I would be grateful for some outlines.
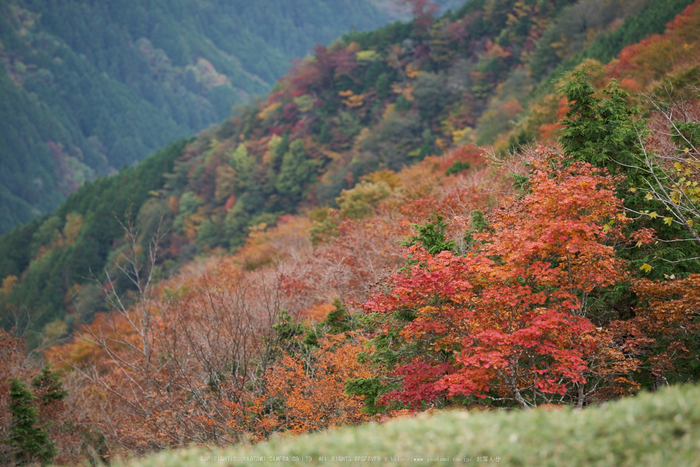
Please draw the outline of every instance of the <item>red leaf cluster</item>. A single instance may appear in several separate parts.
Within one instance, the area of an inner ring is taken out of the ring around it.
[[[530,179],[530,194],[495,212],[489,220],[489,228],[476,236],[477,244],[463,256],[447,251],[432,256],[418,245],[406,251],[414,263],[407,272],[394,275],[388,282],[389,291],[376,295],[364,305],[366,311],[388,315],[405,310],[412,311],[416,317],[403,327],[400,334],[409,344],[419,342],[429,346],[430,351],[395,369],[395,375],[403,377],[402,389],[385,395],[384,401],[397,400],[415,406],[433,403],[438,397],[473,396],[478,398],[509,399],[524,407],[553,402],[554,397],[572,397],[573,388],[585,384],[591,370],[588,361],[596,352],[610,345],[610,340],[598,331],[585,316],[587,308],[580,298],[595,288],[613,284],[621,271],[621,263],[616,259],[611,242],[621,239],[620,227],[627,223],[620,200],[613,195],[616,179],[584,163],[567,164],[551,154],[543,161],[535,161],[535,169]]]

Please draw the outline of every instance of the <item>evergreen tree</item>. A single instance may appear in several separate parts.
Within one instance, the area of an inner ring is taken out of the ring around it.
[[[662,213],[665,209],[664,205],[646,195],[648,187],[646,179],[649,169],[643,166],[640,143],[648,133],[644,120],[633,118],[638,112],[638,108],[627,108],[626,98],[630,96],[613,81],[609,89],[604,92],[608,99],[599,99],[594,96],[594,91],[583,70],[577,70],[569,75],[560,92],[567,98],[569,109],[565,118],[559,122],[564,126],[559,140],[565,153],[574,160],[587,162],[599,168],[606,168],[611,174],[625,174],[625,181],[619,185],[617,195],[624,200],[625,207],[639,219],[629,227],[630,231],[644,227],[655,229],[660,241],[646,249],[619,250],[618,254],[628,260],[634,269],[644,269],[646,277],[658,279],[671,274],[683,276],[698,270],[700,262],[686,259],[700,256],[694,243],[677,241],[688,237],[688,233],[678,224],[667,225],[661,222],[654,222],[646,213]]]
[[[349,331],[352,328],[350,320],[351,318],[346,307],[343,304],[340,299],[336,298],[333,302],[334,309],[328,314],[322,323],[330,334],[338,334]]]
[[[279,174],[275,182],[275,187],[280,196],[281,202],[284,208],[289,209],[301,199],[306,192],[308,184],[316,177],[316,166],[313,160],[309,159],[303,144],[302,140],[295,140],[290,144],[288,152],[283,156]]]
[[[566,154],[574,159],[587,162],[597,167],[606,168],[612,173],[629,172],[624,168],[633,165],[639,153],[638,141],[647,133],[643,120],[634,120],[633,116],[638,113],[638,108],[627,108],[626,99],[630,95],[620,88],[617,82],[613,81],[609,90],[603,91],[609,98],[600,100],[593,96],[594,91],[583,70],[577,70],[571,74],[560,91],[567,98],[569,109],[565,118],[560,122],[564,127],[560,141]]]
[[[41,370],[43,371],[32,380],[32,385],[42,393],[42,403],[46,405],[50,404],[52,401],[64,399],[68,394],[63,388],[60,378],[56,373],[51,371],[49,363]]]
[[[391,95],[391,89],[390,85],[391,83],[391,79],[387,73],[382,73],[378,78],[375,85],[377,94],[381,99],[386,98]]]
[[[433,214],[425,225],[421,225],[415,224],[414,227],[417,231],[417,235],[409,237],[402,245],[408,247],[421,243],[424,249],[433,256],[443,251],[454,251],[456,247],[456,242],[446,240],[446,231],[447,225],[444,221],[444,217],[437,214]]]
[[[12,422],[9,435],[6,441],[15,451],[15,460],[19,465],[23,465],[38,461],[45,465],[56,455],[56,450],[49,438],[44,426],[38,426],[38,409],[31,405],[35,397],[22,381],[15,377],[11,381],[11,387],[9,407],[12,414]]]

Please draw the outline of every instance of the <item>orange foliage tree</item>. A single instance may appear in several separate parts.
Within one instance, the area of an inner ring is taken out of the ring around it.
[[[636,308],[634,317],[625,321],[618,321],[611,323],[610,328],[613,335],[626,353],[636,356],[642,363],[642,373],[640,378],[647,387],[656,388],[674,383],[696,382],[700,364],[700,323],[698,310],[700,309],[700,275],[692,274],[685,278],[659,281],[640,279],[633,281],[633,289],[639,299],[640,305]]]
[[[229,403],[233,416],[229,423],[234,429],[248,433],[255,440],[264,439],[274,432],[282,431],[298,434],[346,424],[355,424],[368,420],[368,415],[362,412],[363,402],[361,397],[346,395],[345,390],[346,382],[356,378],[366,378],[372,374],[367,365],[358,362],[357,355],[363,348],[364,339],[352,333],[326,336],[319,341],[319,346],[304,356],[285,354],[273,365],[268,368],[262,378],[263,393],[244,404]]]
[[[627,223],[620,200],[613,195],[617,179],[584,163],[566,164],[553,154],[534,162],[534,169],[529,182],[530,194],[491,215],[487,228],[473,234],[474,247],[461,257],[448,250],[433,256],[417,245],[409,249],[411,264],[406,272],[394,275],[388,282],[388,291],[377,295],[365,305],[366,311],[386,316],[385,332],[408,343],[406,352],[393,351],[398,364],[392,373],[403,379],[400,387],[384,395],[384,402],[395,400],[416,408],[466,397],[486,398],[498,403],[515,402],[524,409],[544,403],[567,402],[582,406],[592,401],[602,381],[613,381],[635,368],[636,362],[615,349],[611,337],[599,331],[586,317],[586,298],[595,288],[613,284],[621,271],[621,263],[616,259],[611,242],[622,240],[620,227]]]

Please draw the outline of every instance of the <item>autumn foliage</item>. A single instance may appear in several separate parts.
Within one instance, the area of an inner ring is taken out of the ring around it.
[[[694,365],[693,314],[678,311],[692,306],[675,297],[694,284],[695,276],[657,288],[645,280],[632,284],[640,300],[633,320],[602,319],[592,301],[625,278],[627,265],[615,253],[637,243],[639,235],[628,236],[631,223],[616,192],[624,177],[559,155],[556,148],[534,148],[509,162],[488,166],[486,156],[474,146],[464,146],[443,156],[429,158],[400,172],[380,171],[364,178],[355,188],[342,193],[337,207],[316,211],[307,217],[286,216],[273,227],[258,225],[236,256],[205,259],[152,289],[134,305],[99,317],[68,344],[50,349],[46,355],[79,382],[70,397],[82,399],[82,412],[98,427],[111,448],[111,453],[148,451],[194,443],[225,444],[245,439],[260,441],[278,432],[301,433],[371,420],[378,411],[390,414],[445,406],[530,408],[546,404],[569,404],[582,408],[674,377],[681,380]],[[514,171],[525,177],[516,190],[505,172]],[[455,163],[468,168],[444,175]]]
[[[367,365],[358,362],[357,355],[363,348],[364,339],[357,339],[350,335],[332,335],[321,340],[318,347],[302,358],[285,355],[262,375],[261,383],[265,388],[265,392],[244,403],[229,403],[232,417],[228,424],[233,428],[249,434],[253,440],[263,439],[275,432],[283,431],[298,434],[346,424],[356,424],[370,419],[362,410],[364,401],[356,396],[348,396],[345,391],[346,382],[356,378],[365,378],[373,375]]]
[[[637,391],[697,379],[699,278],[657,254],[662,246],[680,253],[680,236],[666,232],[662,215],[643,204],[654,200],[630,162],[640,155],[637,139],[648,142],[648,153],[670,157],[664,167],[674,177],[687,176],[688,214],[697,208],[693,150],[684,151],[670,136],[648,138],[618,85],[597,95],[582,71],[574,73],[560,95],[552,94],[530,107],[530,131],[548,140],[562,133],[561,145],[514,145],[512,153],[459,143],[477,137],[467,126],[499,116],[514,120],[524,112],[519,100],[505,95],[486,112],[481,105],[519,55],[517,41],[530,52],[546,26],[525,2],[515,2],[515,14],[502,20],[513,26],[520,21],[532,28],[527,37],[475,41],[471,28],[497,21],[498,10],[476,11],[451,22],[432,19],[432,2],[411,1],[422,42],[393,44],[378,52],[356,42],[315,49],[315,57],[297,63],[291,75],[246,117],[232,120],[228,130],[213,130],[187,147],[162,192],[156,192],[139,214],[135,229],[116,242],[115,265],[90,287],[111,307],[44,354],[71,384],[64,407],[80,407],[71,417],[99,435],[104,458],[196,444],[215,445],[264,440],[277,433],[300,434],[422,410],[446,407],[528,409],[554,403],[582,408]],[[649,89],[655,80],[642,65],[651,45],[667,41],[666,35],[627,51],[607,69],[588,61],[588,78],[597,86],[617,72],[625,89]],[[449,87],[460,90],[459,74],[469,75],[469,90],[461,90],[440,119],[431,103],[444,94],[442,74],[425,71],[457,53],[443,42],[446,36],[480,52],[479,61],[449,72]],[[85,220],[71,216],[55,246],[71,247]],[[14,371],[18,373],[16,344],[1,340]],[[156,214],[175,232],[159,244]],[[0,294],[9,295],[19,279],[8,275]],[[669,32],[690,39],[680,18]],[[654,134],[668,130],[653,117],[648,127]],[[695,139],[694,112],[682,123]],[[195,257],[187,266],[173,266],[177,257]],[[654,268],[655,281],[635,261]],[[359,86],[372,69],[372,86]]]
[[[632,283],[638,300],[632,319],[617,319],[599,311],[609,290],[619,286],[629,273],[617,252],[649,241],[649,230],[634,230],[617,192],[625,177],[558,154],[557,148],[536,147],[508,160],[491,158],[471,144],[397,172],[385,170],[368,175],[338,198],[338,207],[312,211],[308,216],[284,216],[274,227],[258,224],[235,256],[204,259],[151,290],[132,306],[100,316],[69,343],[49,350],[47,356],[82,383],[72,396],[86,401],[82,409],[106,437],[113,453],[148,451],[194,443],[225,444],[245,439],[259,441],[279,432],[302,433],[368,421],[380,413],[387,415],[448,406],[529,408],[553,403],[583,407],[669,380],[683,380],[695,366],[694,316],[682,291],[694,286],[695,276],[659,286],[647,280]],[[507,175],[514,172],[520,177],[516,189]]]
[[[396,274],[388,282],[389,291],[376,296],[364,306],[367,312],[388,315],[399,313],[411,315],[398,335],[409,345],[420,342],[423,351],[397,367],[395,373],[403,376],[403,387],[384,395],[385,402],[394,399],[415,407],[435,404],[439,398],[472,397],[515,401],[524,408],[578,397],[577,388],[584,387],[591,372],[603,377],[608,368],[591,368],[587,361],[611,343],[586,317],[586,295],[596,288],[613,284],[622,270],[611,245],[620,238],[620,227],[627,222],[620,201],[614,197],[615,179],[582,162],[563,167],[561,158],[548,154],[534,162],[529,194],[494,212],[489,218],[488,228],[474,236],[475,245],[462,256],[448,250],[431,256],[419,245],[407,251],[413,264],[408,271]],[[616,354],[617,359],[624,360],[623,354]]]

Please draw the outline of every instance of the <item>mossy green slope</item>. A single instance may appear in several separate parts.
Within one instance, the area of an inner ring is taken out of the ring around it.
[[[140,460],[125,463],[133,467],[201,465],[210,461],[218,465],[263,465],[278,459],[289,459],[283,464],[316,465],[362,465],[368,463],[387,465],[413,464],[434,465],[452,465],[457,461],[476,464],[486,456],[492,464],[516,466],[699,466],[700,459],[700,386],[680,386],[579,411],[568,409],[552,410],[540,409],[528,412],[476,412],[452,411],[395,420],[384,424],[370,424],[292,438],[280,437],[254,446],[215,450],[199,448],[176,452],[165,452]]]

